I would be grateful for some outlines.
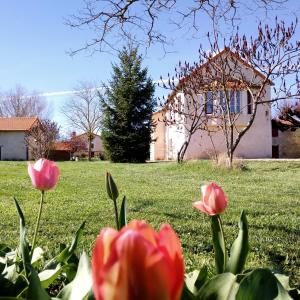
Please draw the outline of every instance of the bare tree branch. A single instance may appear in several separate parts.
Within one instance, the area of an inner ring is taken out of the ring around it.
[[[102,117],[102,113],[98,96],[98,92],[94,85],[87,83],[81,83],[76,89],[77,91],[73,97],[62,107],[61,111],[64,115],[71,127],[84,131],[88,136],[88,146],[89,160],[91,160],[91,144],[95,134],[100,130],[101,126]]]
[[[171,31],[176,30],[178,34],[188,31],[193,35],[198,33],[200,27],[202,26],[203,14],[214,15],[215,21],[220,20],[226,23],[229,22],[234,26],[236,20],[242,17],[243,13],[260,9],[267,11],[273,9],[278,9],[279,5],[287,2],[289,0],[256,0],[250,5],[248,0],[187,0],[183,1],[177,0],[99,0],[84,0],[84,7],[76,14],[72,15],[66,20],[66,24],[73,28],[85,28],[95,32],[95,36],[81,47],[70,51],[71,56],[83,50],[106,52],[115,51],[124,45],[124,39],[128,39],[136,45],[141,45],[147,48],[154,44],[161,44],[165,50],[166,45],[172,44],[172,38],[166,29],[162,25],[162,20],[166,24],[171,26]]]

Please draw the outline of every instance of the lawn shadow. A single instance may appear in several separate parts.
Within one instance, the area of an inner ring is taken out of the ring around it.
[[[130,208],[130,211],[135,212],[139,212],[144,209],[146,208],[154,205],[154,201],[150,200],[145,200],[138,203],[138,204],[133,207]]]
[[[271,231],[277,230],[279,231],[283,231],[285,233],[291,234],[297,236],[299,236],[300,234],[300,230],[298,229],[290,229],[285,226],[281,225],[268,224],[262,225],[260,225],[252,224],[248,227],[256,229],[265,230],[266,228],[270,230]]]

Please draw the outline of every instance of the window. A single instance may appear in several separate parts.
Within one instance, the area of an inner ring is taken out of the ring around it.
[[[220,105],[222,109],[222,112],[226,112],[227,110],[226,102],[225,100],[225,96],[223,91],[220,91]]]
[[[252,108],[253,104],[252,97],[251,93],[248,91],[247,92],[247,112],[248,114],[252,114]]]
[[[210,91],[205,93],[205,112],[208,114],[212,114],[213,112],[213,93]]]
[[[239,91],[230,91],[228,92],[230,101],[229,104],[229,108],[231,113],[240,113],[241,111],[241,92]],[[220,91],[220,105],[222,108],[224,113],[225,112],[227,111],[226,100],[224,91]]]
[[[94,147],[94,143],[91,143],[91,149],[95,148]]]

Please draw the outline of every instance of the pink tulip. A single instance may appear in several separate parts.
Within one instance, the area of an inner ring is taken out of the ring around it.
[[[33,186],[37,189],[43,191],[45,191],[54,188],[57,183],[59,175],[59,170],[55,163],[55,162],[45,159],[40,159],[34,164],[28,164],[28,173],[32,181]]]
[[[223,213],[227,205],[227,201],[226,196],[223,190],[215,183],[211,183],[207,185],[203,185],[201,188],[202,194],[202,201],[195,202],[193,205],[196,208],[209,215],[215,215]]]
[[[159,233],[156,232],[147,224],[143,221],[135,221],[131,222],[119,232],[110,228],[103,229],[98,237],[93,251],[92,260],[93,286],[94,294],[97,300],[176,300],[180,299],[184,281],[184,265],[180,242],[174,230],[168,225],[163,225]]]

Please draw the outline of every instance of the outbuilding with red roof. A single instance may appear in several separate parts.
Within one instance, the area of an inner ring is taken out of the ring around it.
[[[26,132],[28,132],[33,126],[37,126],[39,123],[39,119],[36,117],[9,117],[5,118],[0,118],[0,160],[30,160],[30,150],[26,144],[25,138]]]

